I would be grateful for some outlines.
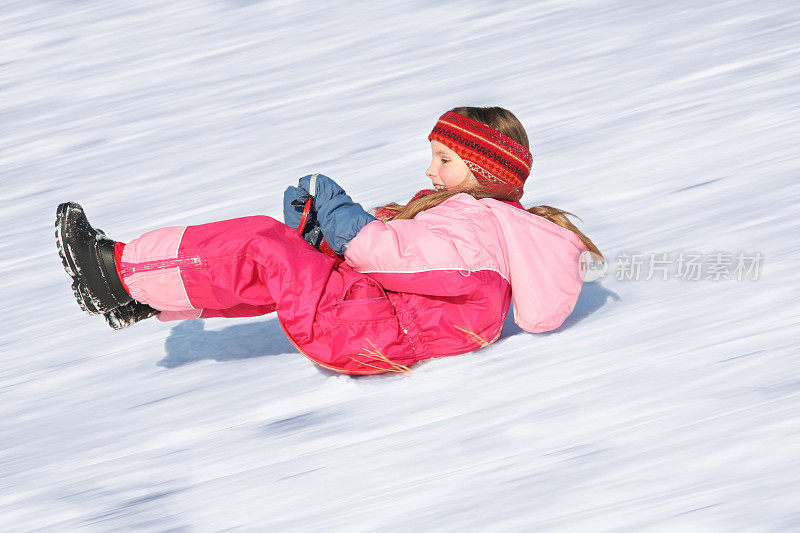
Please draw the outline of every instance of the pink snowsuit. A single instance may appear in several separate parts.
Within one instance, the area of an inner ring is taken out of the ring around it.
[[[425,359],[467,353],[498,339],[514,290],[514,321],[528,332],[544,332],[558,327],[573,309],[582,286],[578,257],[586,249],[575,233],[513,205],[493,199],[478,199],[460,193],[409,220],[372,221],[361,229],[345,250],[345,262],[340,263],[307,244],[297,230],[267,216],[253,216],[194,226],[163,228],[148,233],[126,244],[119,264],[120,277],[134,298],[161,310],[161,321],[191,318],[256,316],[276,311],[286,334],[299,351],[323,367],[352,375],[408,370],[408,366]]]

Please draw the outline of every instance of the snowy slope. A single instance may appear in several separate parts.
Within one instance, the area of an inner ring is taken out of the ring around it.
[[[304,530],[727,531],[798,530],[800,524],[800,365],[797,361],[800,171],[800,8],[795,2],[650,2],[626,1],[302,3],[258,0],[111,1],[5,0],[0,3],[0,314],[0,530]],[[324,372],[295,352],[273,317],[164,324],[151,320],[119,333],[78,311],[55,251],[51,227],[58,202],[76,200],[110,237],[125,241],[156,227],[198,223],[259,213],[279,217],[281,190],[311,170],[332,175],[365,206],[406,198],[427,185],[428,131],[442,110],[458,105],[504,105],[520,116],[532,139],[535,164],[522,203],[560,206],[581,216],[581,226],[613,263],[605,279],[585,285],[577,308],[562,328],[550,334],[528,335],[509,321],[501,341],[476,353],[422,363],[410,375],[352,378]],[[763,254],[758,280],[678,280],[673,263],[666,279],[638,279],[616,279],[621,255],[717,253]]]

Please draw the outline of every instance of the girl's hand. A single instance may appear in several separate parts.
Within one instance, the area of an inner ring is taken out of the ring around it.
[[[293,187],[289,186],[284,193],[283,209],[284,215],[284,223],[291,227],[299,229],[301,223],[306,201],[309,197],[308,191],[299,187]],[[302,235],[306,242],[319,249],[322,238],[322,233],[318,223],[314,209],[312,208],[302,230]]]
[[[312,211],[325,239],[336,254],[343,255],[347,245],[363,226],[377,219],[365,211],[361,205],[353,201],[335,181],[323,174],[313,174],[302,177],[297,187],[289,187],[284,196],[284,212],[289,211],[289,216],[294,223],[299,225],[302,214],[303,205],[308,197],[314,198]],[[312,219],[310,215],[307,228]]]

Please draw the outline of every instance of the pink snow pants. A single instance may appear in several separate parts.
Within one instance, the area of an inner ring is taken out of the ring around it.
[[[382,287],[373,279],[321,253],[305,242],[296,230],[268,216],[252,216],[193,226],[163,228],[149,232],[125,245],[120,261],[120,277],[133,298],[162,311],[159,317],[162,321],[192,318],[257,316],[276,311],[286,334],[299,351],[323,367],[348,374],[372,374],[392,371],[401,372],[418,360],[410,346],[413,341],[399,323],[393,306]]]

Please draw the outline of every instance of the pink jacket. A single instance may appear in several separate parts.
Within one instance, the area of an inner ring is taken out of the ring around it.
[[[346,262],[356,270],[370,275],[387,290],[432,295],[447,295],[450,291],[448,285],[458,286],[456,276],[467,277],[477,272],[492,273],[512,286],[515,322],[528,332],[543,332],[557,328],[573,310],[582,286],[579,268],[579,257],[586,249],[579,237],[572,232],[543,218],[503,202],[492,199],[476,199],[466,194],[457,194],[435,207],[421,213],[411,220],[397,220],[384,223],[376,221],[365,226],[350,243],[345,254]],[[420,274],[438,272],[446,275],[433,276]]]

